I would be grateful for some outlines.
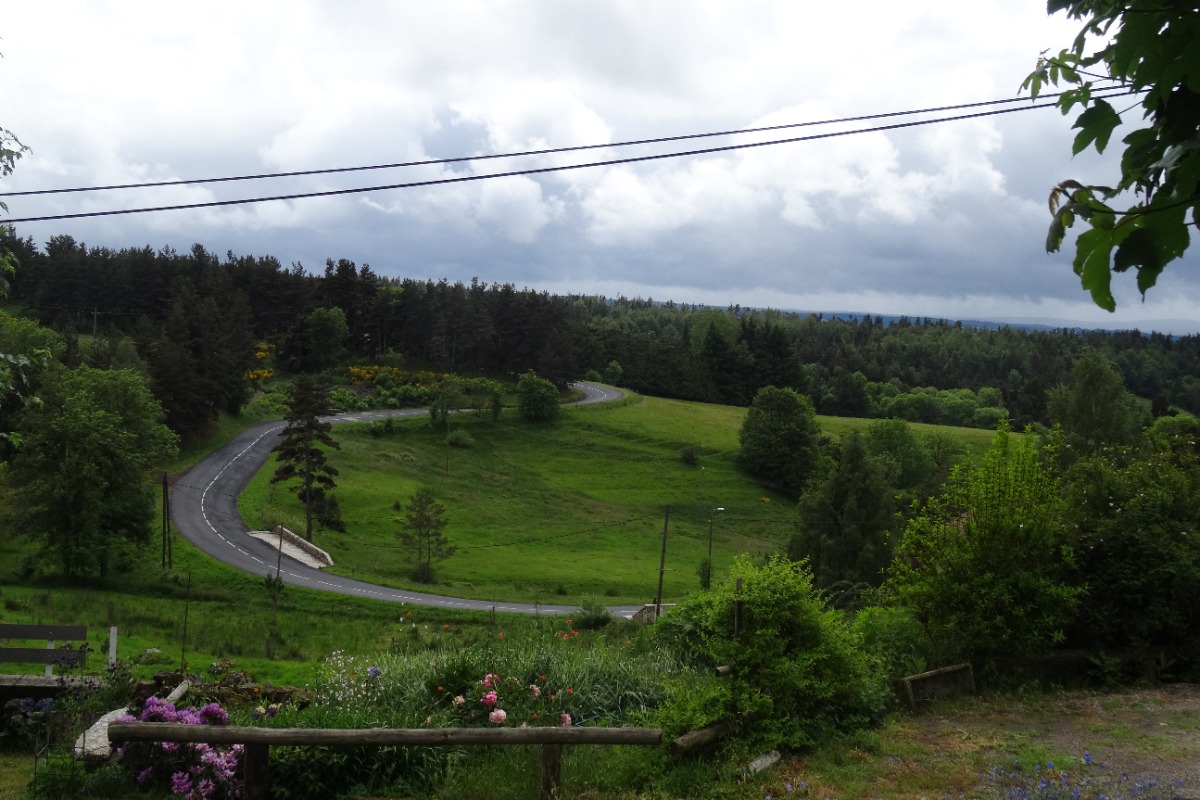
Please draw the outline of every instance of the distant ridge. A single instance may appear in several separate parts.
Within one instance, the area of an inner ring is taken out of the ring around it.
[[[1152,320],[1134,321],[1115,325],[1048,318],[1019,317],[1004,319],[960,319],[927,315],[908,315],[878,314],[862,312],[839,312],[802,310],[792,313],[817,315],[825,318],[848,319],[861,319],[868,317],[880,319],[885,325],[898,324],[903,318],[913,323],[928,319],[934,321],[944,320],[948,323],[979,329],[992,329],[1009,328],[1028,331],[1046,331],[1065,330],[1077,332],[1102,331],[1106,332],[1137,331],[1146,334],[1157,332],[1175,336],[1194,335],[1200,333],[1200,320]]]

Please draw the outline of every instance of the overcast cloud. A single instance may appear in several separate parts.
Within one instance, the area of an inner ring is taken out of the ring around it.
[[[1078,25],[1046,14],[1044,0],[864,0],[856,3],[545,0],[417,3],[281,1],[182,3],[14,1],[6,4],[0,44],[0,123],[33,149],[2,188],[12,191],[356,166],[571,146],[815,121],[1014,97],[1040,51],[1069,45]],[[964,318],[1053,318],[1107,326],[1200,332],[1200,258],[1172,264],[1143,304],[1129,275],[1117,281],[1118,314],[1096,310],[1070,268],[1070,253],[1044,254],[1048,189],[1064,177],[1112,183],[1119,151],[1070,159],[1070,120],[1049,108],[942,124],[639,163],[426,187],[208,209],[20,224],[17,233],[40,242],[64,233],[93,246],[205,247],[217,253],[269,255],[319,272],[327,258],[348,258],[389,276],[512,283],[520,287],[714,304]],[[331,190],[552,166],[855,129],[879,123],[848,124],[639,147],[253,182],[8,199],[9,218]]]

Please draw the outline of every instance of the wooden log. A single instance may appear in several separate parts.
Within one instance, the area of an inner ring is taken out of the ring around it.
[[[131,722],[110,724],[108,735],[111,742],[147,741],[206,742],[212,744],[314,745],[339,746],[411,746],[592,744],[597,745],[658,745],[662,740],[661,729],[582,727],[385,729],[260,728],[256,727],[192,725],[175,723]]]
[[[543,744],[541,748],[540,773],[540,782],[538,800],[558,800],[561,771],[562,744]]]
[[[781,754],[777,751],[770,751],[757,757],[747,764],[746,769],[746,774],[756,774],[778,763],[781,759]]]
[[[715,723],[687,733],[672,741],[670,747],[672,758],[679,758],[693,751],[713,742],[727,734],[728,730],[728,725],[724,723]]]

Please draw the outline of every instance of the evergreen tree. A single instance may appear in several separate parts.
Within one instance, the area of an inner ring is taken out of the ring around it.
[[[879,465],[870,458],[862,435],[855,429],[842,440],[837,459],[818,481],[806,490],[799,503],[800,530],[789,543],[789,556],[794,560],[808,557],[817,587],[826,589],[838,582],[881,584],[889,556],[887,532],[892,520],[892,493]]]
[[[444,517],[445,507],[434,499],[432,491],[427,488],[422,488],[409,498],[409,505],[402,518],[397,520],[401,525],[401,529],[397,534],[401,541],[402,546],[413,551],[415,563],[412,579],[421,583],[433,583],[436,578],[434,562],[443,560],[456,552],[456,547],[450,545],[443,532],[447,522]]]
[[[336,485],[334,478],[340,473],[328,461],[325,448],[341,449],[330,433],[331,424],[319,418],[333,413],[329,406],[329,386],[306,375],[299,375],[288,391],[286,427],[276,451],[278,466],[271,479],[271,483],[296,480],[300,482],[295,488],[296,494],[305,506],[306,523],[305,538],[312,542],[314,514],[326,497],[326,493]]]

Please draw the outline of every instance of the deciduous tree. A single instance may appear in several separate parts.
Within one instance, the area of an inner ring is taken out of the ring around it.
[[[152,470],[176,452],[176,435],[158,420],[164,414],[140,375],[128,370],[66,369],[60,366],[49,371],[40,389],[40,403],[28,406],[21,416],[19,430],[23,438],[7,476],[17,490],[16,516],[8,530],[22,531],[43,541],[42,552],[54,559],[66,576],[109,575],[125,545],[144,545],[149,538],[153,516],[153,495],[147,480]]]
[[[1089,226],[1077,239],[1074,269],[1098,306],[1114,311],[1116,304],[1111,291],[1112,273],[1135,270],[1142,295],[1151,288],[1166,265],[1182,256],[1190,241],[1189,228],[1200,226],[1200,62],[1196,57],[1196,42],[1200,40],[1200,16],[1194,3],[1153,0],[1047,0],[1049,13],[1063,12],[1085,23],[1071,47],[1041,60],[1024,85],[1035,99],[1046,85],[1067,86],[1056,102],[1065,115],[1081,107],[1073,127],[1078,129],[1072,149],[1076,154],[1093,145],[1102,154],[1124,114],[1103,98],[1118,95],[1117,103],[1129,103],[1128,95],[1139,95],[1143,124],[1125,136],[1118,178],[1111,186],[1087,185],[1075,180],[1064,180],[1052,189],[1049,202],[1053,219],[1047,239],[1047,251],[1057,251],[1076,218]],[[1094,39],[1102,41],[1098,49],[1088,50]]]
[[[559,414],[558,392],[553,383],[536,375],[533,371],[528,371],[520,376],[517,387],[518,397],[518,417],[525,421],[550,421],[556,419]]]
[[[791,390],[768,386],[758,391],[739,432],[738,464],[748,473],[795,496],[799,496],[815,467],[818,453],[818,428],[815,411],[809,398]]]

